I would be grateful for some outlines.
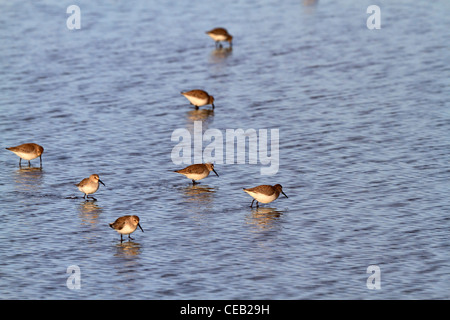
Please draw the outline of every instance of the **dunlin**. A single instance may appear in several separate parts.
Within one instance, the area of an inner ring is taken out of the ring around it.
[[[80,183],[76,184],[76,185],[80,191],[84,193],[84,194],[83,198],[87,199],[88,198],[92,198],[93,200],[97,200],[93,197],[89,197],[89,194],[93,194],[97,191],[99,187],[99,183],[102,183],[105,187],[105,184],[100,180],[98,175],[93,173],[90,177],[83,179]]]
[[[225,41],[229,42],[230,48],[232,45],[232,40],[233,38],[228,32],[225,28],[216,28],[206,32],[206,34],[210,36],[215,42],[216,47],[219,46],[221,41]]]
[[[181,92],[181,94],[187,98],[190,102],[197,109],[201,106],[207,105],[210,104],[212,105],[212,109],[214,109],[214,97],[210,95],[205,91],[203,90],[196,89],[189,91],[185,92]]]
[[[40,157],[40,165],[42,168],[42,158],[41,156],[44,151],[43,147],[37,144],[33,143],[28,143],[17,146],[6,148],[6,149],[11,151],[20,157],[19,164],[20,167],[21,165],[21,159],[28,160],[29,166],[31,166],[30,160],[32,160],[38,157]]]
[[[194,164],[180,170],[174,171],[175,172],[182,174],[188,178],[192,180],[193,184],[196,184],[196,181],[206,178],[209,174],[211,170],[212,171],[219,177],[217,173],[214,169],[214,165],[211,163],[207,163],[203,164]]]
[[[250,207],[252,207],[255,200],[257,201],[256,206],[258,207],[259,206],[259,202],[264,203],[269,203],[277,199],[281,193],[288,198],[288,197],[282,190],[282,186],[279,184],[277,184],[273,186],[269,185],[261,185],[256,187],[245,189],[246,188],[242,189],[247,193],[254,198],[252,202]]]
[[[137,228],[138,227],[140,228],[143,233],[144,231],[142,228],[139,223],[140,220],[138,216],[134,215],[127,215],[120,217],[114,222],[109,224],[109,226],[121,234],[121,243],[123,240],[122,235],[127,234],[129,239],[134,240],[134,239],[130,237],[130,234],[134,232]]]

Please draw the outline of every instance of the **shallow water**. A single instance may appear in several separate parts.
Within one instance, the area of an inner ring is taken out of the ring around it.
[[[3,226],[0,242],[0,299],[450,299],[449,212],[450,149],[449,68],[449,1],[381,2],[381,30],[366,29],[368,1],[321,1],[309,6],[306,1],[224,2],[200,1],[173,5],[138,1],[133,3],[77,1],[81,11],[81,30],[67,30],[67,5],[52,0],[42,4],[11,1],[0,3],[0,124],[2,148],[32,141],[45,147],[42,171],[37,160],[32,160],[32,168],[18,167],[18,157],[6,150],[0,151],[0,213]],[[279,170],[275,176],[260,175],[261,164],[215,164],[219,177],[212,174],[198,185],[171,171],[185,167],[171,162],[172,133],[177,129],[193,130],[195,120],[202,121],[203,129],[256,129],[279,129]],[[288,197],[254,209],[248,208],[252,200],[241,188],[280,183]],[[107,225],[126,213],[139,215],[144,232],[136,230],[133,241],[119,242],[120,236]],[[203,88],[215,96],[215,112],[193,109],[179,91]],[[96,172],[107,186],[100,186],[95,202],[85,202],[74,184]],[[215,50],[213,41],[203,33],[217,26],[226,26],[234,38],[232,50]],[[381,290],[369,290],[366,286],[368,265],[380,266]],[[73,264],[80,268],[81,289],[68,290],[66,269]]]

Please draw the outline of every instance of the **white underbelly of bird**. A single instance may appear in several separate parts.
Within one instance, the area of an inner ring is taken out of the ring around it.
[[[202,98],[193,97],[189,96],[186,96],[186,97],[193,105],[198,106],[203,106],[209,103],[208,99]]]
[[[14,153],[21,158],[25,160],[32,160],[38,157],[39,156],[34,153],[29,153],[17,151],[14,152]]]
[[[128,224],[128,223],[126,224],[125,224],[123,228],[119,230],[117,230],[118,233],[123,234],[130,234],[134,232],[136,230],[137,226],[134,227]]]
[[[86,194],[92,194],[96,192],[98,190],[99,186],[98,184],[89,184],[82,187],[78,187],[78,189],[82,192]]]
[[[205,172],[200,174],[194,173],[183,174],[189,179],[194,180],[200,180],[205,178],[209,175],[209,171]]]
[[[211,38],[215,41],[225,41],[227,40],[227,36],[226,35],[218,34],[220,35],[209,33],[211,34],[209,34]]]
[[[246,192],[259,202],[262,203],[269,203],[277,199],[277,194],[275,193],[271,195],[265,195],[260,193],[256,193],[248,191],[244,191]]]

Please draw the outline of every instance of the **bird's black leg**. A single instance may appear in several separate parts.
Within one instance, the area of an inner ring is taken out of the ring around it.
[[[199,184],[194,180],[192,180],[193,184],[194,185]]]
[[[121,233],[121,244],[123,242],[123,238]]]
[[[31,167],[31,163],[29,159],[28,162],[29,167]]]
[[[253,204],[255,200],[254,198],[253,200],[250,207],[253,207]]]
[[[42,157],[40,155],[40,166],[42,169]]]
[[[18,158],[20,159],[19,162],[19,167],[21,167],[21,162],[22,158]]]
[[[128,237],[130,240],[134,240],[135,239],[131,237],[129,233],[128,236]]]
[[[259,202],[257,200],[256,205],[256,207],[259,208]]]

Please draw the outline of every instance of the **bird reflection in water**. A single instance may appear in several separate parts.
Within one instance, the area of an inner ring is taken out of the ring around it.
[[[141,252],[141,245],[139,242],[131,241],[123,241],[125,242],[117,243],[115,247],[116,249],[114,256],[124,258],[138,256]]]
[[[214,115],[214,110],[210,109],[198,109],[196,110],[190,110],[187,114],[188,120],[192,122],[197,121],[202,121],[204,122]]]
[[[315,12],[316,6],[318,2],[318,0],[304,0],[302,1],[304,12],[307,14],[314,14]]]
[[[209,126],[213,121],[214,117],[214,110],[210,109],[200,109],[202,108],[195,110],[190,110],[186,113],[187,117],[187,121],[186,128],[193,136],[194,132],[194,128],[198,122],[199,121],[201,122],[201,126],[202,130],[207,130]]]
[[[283,212],[273,208],[265,207],[261,207],[252,209],[251,214],[246,218],[248,219],[247,223],[253,225],[256,229],[256,231],[261,231],[268,230],[272,228],[277,225],[277,222],[281,216],[282,216]]]
[[[215,192],[215,188],[209,187],[205,185],[201,185],[195,184],[197,185],[190,185],[184,188],[183,191],[184,196],[186,197],[188,202],[203,203],[211,203],[213,199],[213,197],[212,197]]]
[[[303,0],[302,2],[304,6],[313,6],[317,4],[318,0]]]
[[[15,171],[15,175],[14,179],[18,187],[19,185],[21,190],[35,190],[41,186],[43,177],[43,171],[41,167],[22,167]]]
[[[98,219],[102,211],[102,207],[98,206],[95,202],[89,201],[85,201],[81,202],[78,209],[79,209],[79,216],[81,219],[83,224],[88,225],[95,225],[98,223]]]
[[[214,206],[214,196],[217,189],[208,186],[199,184],[194,185],[190,185],[182,189],[183,195],[183,200],[184,204],[183,213],[185,214],[198,224],[203,226],[208,225],[210,220],[205,218],[211,213]]]
[[[225,47],[227,48],[221,47],[219,47],[217,48],[211,52],[210,57],[210,62],[215,63],[220,63],[222,62],[231,55],[232,51],[232,48],[230,47]]]
[[[211,70],[210,70],[212,74],[218,77],[223,77],[226,73],[224,72],[228,66],[229,65],[228,61],[230,56],[232,52],[232,48],[221,48],[219,47],[214,50],[210,53],[209,60],[209,66]]]

